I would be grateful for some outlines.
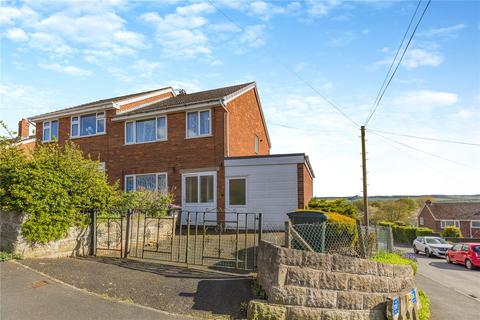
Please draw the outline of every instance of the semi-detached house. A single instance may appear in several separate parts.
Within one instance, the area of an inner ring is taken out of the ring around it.
[[[159,191],[169,190],[174,193],[177,203],[187,210],[217,212],[216,219],[223,221],[225,211],[248,212],[263,212],[266,222],[275,223],[284,221],[286,212],[298,208],[303,208],[312,196],[314,174],[307,156],[303,154],[270,155],[271,144],[255,81],[242,84],[189,94],[182,92],[178,94],[170,87],[102,100],[30,117],[29,121],[35,124],[37,144],[57,141],[62,144],[70,140],[79,146],[83,152],[98,160],[108,176],[110,182],[119,181],[122,188],[126,191],[144,188]]]

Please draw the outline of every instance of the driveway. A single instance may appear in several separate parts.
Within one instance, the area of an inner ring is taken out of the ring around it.
[[[236,319],[244,317],[241,307],[242,302],[246,302],[252,299],[251,276],[219,272],[204,268],[188,268],[182,265],[159,263],[146,260],[122,259],[103,257],[85,257],[79,258],[45,259],[31,259],[21,260],[20,263],[73,286],[79,288],[102,295],[106,295],[124,300],[128,300],[140,305],[172,313],[211,319],[216,318],[232,318]]]
[[[37,319],[41,320],[60,319],[119,320],[135,319],[178,320],[186,318],[167,314],[163,312],[149,309],[131,304],[123,303],[105,299],[96,295],[90,294],[57,282],[28,269],[19,264],[12,262],[1,262],[0,267],[1,278],[0,289],[0,320],[24,320]]]
[[[432,320],[449,320],[453,319],[464,320],[477,319],[480,308],[480,270],[467,270],[464,266],[448,264],[444,259],[438,258],[429,258],[423,255],[416,255],[418,263],[418,270],[416,278],[418,287],[422,289],[429,295],[431,302],[431,306]]]

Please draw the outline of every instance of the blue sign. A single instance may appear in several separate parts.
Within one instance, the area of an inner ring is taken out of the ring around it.
[[[399,298],[395,298],[392,303],[392,311],[394,316],[398,314],[399,314]]]
[[[413,304],[417,304],[415,303],[417,302],[415,289],[412,289],[411,292],[411,300]]]

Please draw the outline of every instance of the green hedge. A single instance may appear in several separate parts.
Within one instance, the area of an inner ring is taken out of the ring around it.
[[[422,236],[431,236],[436,234],[432,229],[423,227],[405,226],[400,226],[394,223],[385,221],[382,221],[377,224],[383,226],[390,226],[392,229],[393,237],[395,242],[400,243],[411,244],[417,237]]]
[[[463,236],[460,229],[458,227],[452,226],[446,226],[443,231],[442,234],[443,238],[444,237],[463,238]]]

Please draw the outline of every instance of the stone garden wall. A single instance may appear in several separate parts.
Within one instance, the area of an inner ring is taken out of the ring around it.
[[[259,245],[258,258],[258,280],[266,292],[268,299],[267,303],[257,300],[252,301],[249,306],[249,319],[261,319],[260,315],[266,312],[275,315],[274,319],[339,319],[357,320],[366,319],[386,319],[386,301],[387,297],[406,293],[410,289],[415,287],[413,271],[410,266],[384,264],[368,260],[338,255],[323,254],[281,247],[261,240]]]
[[[21,213],[0,211],[0,250],[19,254],[25,258],[56,257],[60,257],[82,255],[88,255],[90,242],[90,228],[71,228],[68,234],[65,238],[45,244],[32,244],[26,241],[21,235],[21,227],[26,218],[25,214]]]

